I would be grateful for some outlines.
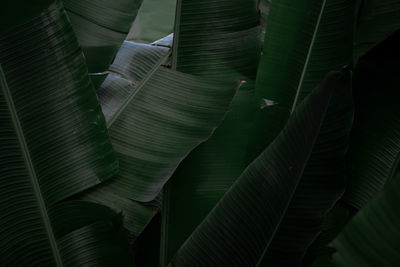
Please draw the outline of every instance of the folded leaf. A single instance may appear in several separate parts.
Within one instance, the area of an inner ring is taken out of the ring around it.
[[[100,208],[98,214],[90,220],[80,224],[73,218],[61,216],[63,223],[74,227],[66,231],[58,231],[63,226],[53,216],[53,211],[59,211],[59,206],[70,205],[64,200],[105,180],[117,172],[117,163],[108,135],[106,125],[94,90],[88,76],[84,58],[62,6],[56,1],[36,15],[0,38],[0,168],[0,207],[2,214],[0,221],[0,257],[2,266],[66,266],[89,265],[104,266],[108,264],[102,259],[120,257],[122,267],[130,259],[126,245],[115,239],[118,233],[105,218],[99,224],[97,219],[109,213]],[[115,247],[113,251],[104,249],[109,246]],[[78,249],[85,246],[85,250]]]
[[[348,82],[348,72],[342,73],[336,72],[329,74],[321,86],[303,102],[291,117],[286,127],[273,143],[253,162],[246,169],[219,202],[178,251],[171,263],[172,266],[254,266],[259,261],[271,242],[284,216],[296,190],[297,185],[301,183],[301,176],[315,144],[326,114],[332,98],[334,103],[338,103],[345,93]],[[321,133],[326,132],[326,127],[322,127]],[[333,110],[337,109],[332,105]]]

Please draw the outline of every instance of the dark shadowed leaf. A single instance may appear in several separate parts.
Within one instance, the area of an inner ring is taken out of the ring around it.
[[[287,125],[274,142],[253,162],[245,170],[206,218],[197,228],[178,251],[171,263],[172,266],[253,266],[260,260],[263,253],[269,246],[281,222],[292,199],[298,184],[302,182],[301,177],[308,160],[313,151],[319,151],[319,146],[313,150],[314,144],[319,144],[318,135],[321,128],[321,133],[325,133],[330,129],[329,123],[324,125],[324,119],[331,101],[338,103],[348,92],[349,73],[345,71],[330,73],[320,87],[294,112]],[[335,105],[331,104],[328,114],[336,112],[340,113],[340,108],[336,109]]]

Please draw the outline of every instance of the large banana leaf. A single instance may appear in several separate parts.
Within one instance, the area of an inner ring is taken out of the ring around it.
[[[361,58],[355,72],[355,100],[356,105],[355,120],[349,152],[349,170],[348,185],[343,200],[358,210],[362,207],[377,194],[394,175],[398,167],[400,154],[400,130],[399,126],[400,110],[397,100],[400,96],[399,87],[400,72],[398,65],[400,38],[400,31],[383,42]]]
[[[180,163],[187,155],[194,148],[209,137],[225,115],[237,87],[237,82],[208,81],[202,78],[170,70],[162,66],[168,55],[169,48],[153,45],[125,42],[110,69],[111,74],[102,85],[98,92],[99,99],[108,122],[112,142],[120,162],[120,172],[113,180],[90,191],[83,198],[89,200],[99,202],[124,211],[127,221],[125,225],[136,237],[155,213],[156,209],[133,201],[147,202],[154,199]],[[118,202],[112,200],[117,196]]]
[[[399,245],[400,235],[400,215],[398,211],[398,207],[400,202],[400,175],[397,175],[391,182],[389,186],[374,199],[356,214],[344,229],[342,233],[334,240],[333,246],[337,251],[333,255],[331,262],[322,261],[312,266],[330,266],[373,267],[377,266],[388,267],[398,266],[400,259],[400,249]]]
[[[148,42],[152,42],[161,38],[169,34],[173,31],[175,14],[176,4],[176,0],[144,0],[140,8],[136,18],[133,24],[127,37],[127,40],[139,40]]]
[[[355,42],[355,58],[357,59],[363,55],[369,50],[384,40],[393,33],[398,30],[400,30],[400,2],[396,0],[362,0],[358,18],[356,27],[357,27]]]
[[[337,134],[335,130],[335,117],[342,113],[342,108],[339,104],[349,93],[349,74],[345,70],[341,73],[335,72],[328,75],[326,79],[319,88],[304,101],[292,115],[286,127],[273,143],[253,162],[246,169],[207,217],[196,229],[179,250],[171,262],[171,266],[255,266],[268,247],[286,214],[298,186],[302,184],[302,174],[308,162],[313,163],[315,159],[319,157],[324,145],[323,139],[331,138]],[[327,190],[332,198],[329,202],[333,201],[342,189],[338,188]],[[321,214],[326,206],[321,204],[318,208]],[[323,180],[320,185],[330,185],[329,181]]]
[[[122,266],[125,261],[130,262],[126,247],[119,241],[117,227],[110,224],[109,216],[100,219],[111,212],[107,208],[96,206],[91,213],[83,212],[86,204],[80,204],[71,208],[71,202],[63,202],[67,198],[83,191],[107,179],[117,171],[117,164],[108,135],[105,122],[94,90],[88,76],[84,58],[62,6],[56,1],[0,38],[0,117],[1,121],[0,136],[0,208],[2,212],[0,219],[0,261],[3,266],[71,266],[83,265],[110,266],[110,259],[118,257]],[[74,208],[75,216],[70,215]],[[65,229],[64,224],[71,228]]]
[[[173,60],[172,67],[177,70],[186,73],[204,76],[209,78],[214,77],[222,79],[227,76],[244,77],[255,79],[255,75],[260,51],[260,29],[257,25],[258,21],[258,14],[255,0],[205,0],[193,1],[177,0],[176,20],[174,33]]]
[[[85,55],[88,68],[96,88],[101,84],[106,76],[103,72],[107,71],[114,57],[122,43],[125,39],[142,3],[142,0],[104,0],[100,1],[96,0],[62,0],[76,35]]]

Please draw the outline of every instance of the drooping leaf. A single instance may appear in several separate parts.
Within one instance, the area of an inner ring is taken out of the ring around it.
[[[355,114],[355,121],[352,133],[349,155],[349,167],[348,184],[343,200],[356,209],[360,209],[378,193],[394,175],[399,163],[400,151],[400,131],[399,127],[400,109],[397,100],[400,96],[399,88],[400,84],[400,72],[397,66],[400,55],[398,49],[400,32],[397,32],[361,58],[355,72],[355,100],[356,105]]]
[[[143,0],[104,0],[100,1],[94,0],[62,0],[76,35],[85,55],[88,68],[96,88],[102,83],[106,76],[104,73],[108,68],[122,43],[125,39],[140,7]]]
[[[222,0],[218,1],[212,0],[190,1],[178,0],[174,35],[173,58],[172,67],[177,70],[185,73],[203,76],[208,78],[241,77],[246,77],[254,80],[260,51],[260,44],[259,39],[260,33],[260,29],[257,25],[258,21],[258,13],[256,9],[256,2],[252,0]]]
[[[341,113],[341,108],[336,109],[336,104],[347,94],[349,74],[344,70],[342,73],[335,72],[328,75],[322,85],[301,104],[291,117],[286,127],[273,143],[253,162],[246,169],[219,202],[178,251],[171,263],[172,266],[254,266],[259,260],[270,244],[284,216],[298,185],[302,182],[301,177],[310,155],[316,156],[322,147],[318,135],[320,131],[323,136],[331,129],[329,123],[324,122],[325,114],[328,113],[328,118],[334,118],[334,113]]]
[[[145,206],[135,201],[145,202],[152,201],[160,192],[163,186],[171,176],[178,165],[187,155],[194,148],[209,137],[225,115],[237,87],[237,82],[228,82],[214,81],[170,70],[162,66],[164,61],[169,57],[168,48],[154,45],[125,42],[110,69],[111,73],[97,93],[108,123],[112,142],[120,162],[120,172],[113,180],[92,190],[83,199],[99,202],[124,211],[125,216],[134,224],[126,222],[125,225],[136,237],[156,212],[157,208]],[[117,195],[122,205],[113,202],[113,195]],[[134,214],[137,209],[142,210],[141,215]],[[137,215],[142,223],[134,221]]]
[[[362,0],[356,25],[355,52],[355,58],[356,60],[368,51],[391,35],[391,34],[400,29],[400,2],[396,0]]]
[[[96,216],[92,221],[78,225],[74,219],[69,224],[78,226],[59,235],[55,229],[62,226],[52,217],[52,211],[57,210],[62,205],[69,205],[65,199],[100,183],[116,173],[117,164],[108,135],[106,125],[93,87],[89,79],[83,55],[64,10],[60,2],[56,1],[0,38],[0,151],[0,206],[2,213],[0,220],[0,261],[2,266],[68,266],[73,261],[72,266],[90,264],[96,261],[96,266],[108,266],[102,259],[120,256],[122,265],[124,245],[114,240],[115,229],[109,227],[108,223],[97,224],[97,218],[108,213]],[[115,250],[101,249],[108,247],[111,240]],[[87,251],[82,251],[77,247],[85,247]],[[62,216],[65,221],[71,219]]]
[[[131,28],[127,37],[127,40],[135,41],[139,41],[152,42],[157,40],[173,32],[175,14],[176,4],[176,0],[144,0],[140,8],[137,16]]]

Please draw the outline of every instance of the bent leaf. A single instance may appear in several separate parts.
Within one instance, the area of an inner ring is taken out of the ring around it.
[[[168,48],[160,46],[125,42],[110,69],[111,73],[98,92],[100,102],[107,119],[111,137],[117,156],[120,160],[120,172],[113,181],[95,188],[82,197],[91,201],[99,202],[124,211],[127,220],[134,223],[125,222],[125,226],[131,231],[135,238],[158,210],[152,206],[144,206],[140,203],[134,201],[146,202],[151,201],[157,196],[178,165],[187,155],[194,148],[209,137],[225,115],[237,87],[237,82],[222,82],[208,81],[202,78],[170,70],[162,66],[164,62],[168,57]],[[118,202],[113,201],[117,195]]]

